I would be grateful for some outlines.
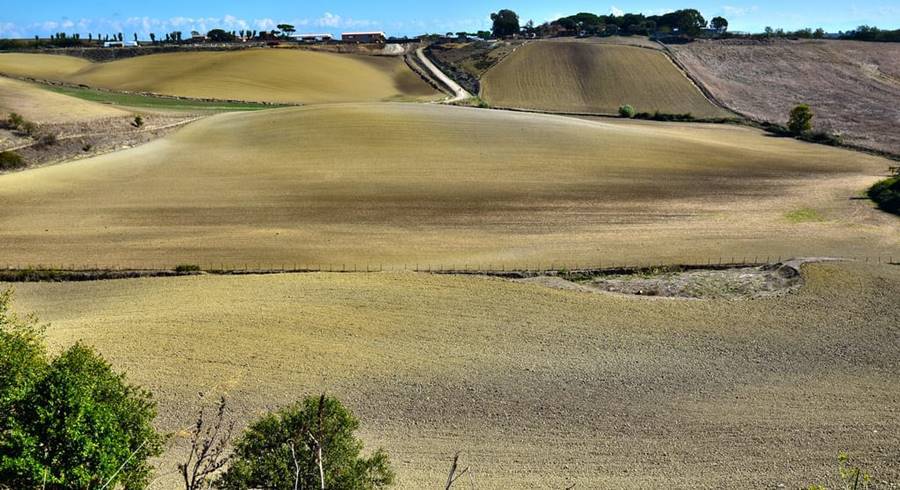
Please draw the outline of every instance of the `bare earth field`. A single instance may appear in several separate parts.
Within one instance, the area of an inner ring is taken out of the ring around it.
[[[476,488],[648,488],[799,488],[813,482],[834,482],[837,452],[848,449],[881,480],[900,480],[900,409],[900,330],[895,313],[900,290],[900,267],[834,263],[805,266],[806,286],[784,297],[753,300],[665,300],[561,290],[495,279],[404,273],[199,277],[72,283],[17,285],[15,308],[52,322],[49,334],[53,347],[64,347],[79,339],[95,346],[119,369],[154,392],[160,404],[159,428],[177,433],[175,446],[161,459],[159,489],[175,486],[174,464],[184,448],[185,429],[192,423],[199,392],[227,394],[242,424],[268,410],[325,390],[341,398],[361,417],[367,447],[385,446],[396,464],[402,488],[435,488],[443,484],[452,454],[461,450],[463,463],[472,467]]]
[[[815,129],[841,134],[846,142],[877,150],[900,154],[900,133],[896,130],[900,122],[900,47],[895,43],[875,43],[827,40],[792,41],[780,40],[769,42],[741,41],[701,41],[670,47],[678,60],[723,104],[755,119],[783,123],[787,120],[790,109],[798,103],[809,103],[816,114]]]
[[[134,149],[80,161],[0,176],[0,239],[6,264],[99,265],[129,267],[171,267],[182,262],[208,266],[389,266],[480,266],[595,265],[612,261],[649,261],[663,263],[747,256],[820,256],[895,255],[900,243],[900,220],[877,210],[867,200],[852,200],[884,173],[889,161],[850,151],[770,137],[746,127],[596,120],[419,104],[345,104],[216,115],[190,125],[169,136]]]
[[[39,54],[0,54],[0,73],[47,80],[56,80],[108,89],[201,98],[307,104],[332,102],[398,100],[426,100],[436,97],[436,92],[407,67],[400,58],[337,54],[299,50],[262,49],[225,52],[192,52],[148,55],[105,63],[93,63],[80,58]]]
[[[617,44],[575,40],[549,40],[528,43],[485,73],[482,79],[482,98],[492,105],[499,107],[533,109],[556,112],[616,114],[620,106],[630,104],[639,112],[690,113],[696,117],[725,117],[731,114],[711,104],[680,70],[660,51]]]

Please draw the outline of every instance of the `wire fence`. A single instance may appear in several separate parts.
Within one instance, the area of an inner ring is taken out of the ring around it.
[[[402,272],[411,273],[504,275],[579,272],[622,273],[651,270],[679,270],[754,267],[783,263],[792,257],[771,256],[724,256],[700,258],[685,260],[662,260],[640,259],[581,262],[554,261],[527,263],[467,263],[457,264],[436,262],[432,263],[389,264],[377,263],[343,263],[325,264],[244,262],[234,263],[185,263],[173,265],[147,265],[135,266],[124,264],[10,264],[0,267],[0,281],[59,280],[85,280],[111,278],[150,277],[207,274],[234,275],[297,273],[367,273]],[[842,257],[830,259],[870,264],[900,265],[900,255],[890,255]]]

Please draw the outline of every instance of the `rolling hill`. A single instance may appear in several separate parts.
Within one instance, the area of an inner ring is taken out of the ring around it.
[[[630,104],[639,112],[690,113],[696,117],[724,117],[730,114],[709,102],[703,95],[663,53],[657,50],[639,47],[575,40],[529,42],[488,71],[482,78],[482,97],[493,106],[530,109],[556,112],[616,114],[620,106]]]
[[[393,266],[481,264],[531,266],[541,263],[709,259],[722,255],[864,255],[897,248],[900,223],[863,202],[848,200],[876,181],[889,163],[884,159],[788,139],[769,138],[750,128],[697,124],[666,124],[636,121],[594,120],[422,104],[352,104],[322,105],[212,116],[145,146],[86,160],[0,176],[0,243],[4,244],[3,261],[12,264],[98,264],[139,267],[197,263],[209,266],[228,265]],[[810,207],[816,219],[798,223],[784,216]]]
[[[37,54],[0,54],[0,74],[62,81],[94,87],[125,91],[148,92],[186,97],[304,104],[332,102],[430,99],[436,95],[433,89],[410,70],[399,57],[384,57],[349,55],[286,49],[257,49],[225,52],[191,52],[148,55],[104,63],[94,63],[71,57]]]
[[[128,116],[130,112],[110,106],[52,92],[35,85],[7,78],[0,77],[0,118],[6,117],[7,113],[15,112],[36,123],[55,123],[89,121],[103,118]]]
[[[726,40],[722,41],[701,41],[670,47],[678,60],[720,101],[730,108],[759,120],[786,123],[790,109],[800,103],[808,103],[816,114],[814,125],[816,130],[840,134],[847,143],[900,155],[900,79],[900,46],[896,43],[878,43],[830,40],[769,40],[763,41]]]

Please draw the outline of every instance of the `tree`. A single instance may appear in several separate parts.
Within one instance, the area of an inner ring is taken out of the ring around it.
[[[235,40],[235,36],[221,29],[213,29],[207,33],[207,37],[210,41],[217,42],[232,42]]]
[[[0,430],[0,482],[12,488],[114,488],[137,489],[146,487],[152,468],[147,459],[161,453],[162,438],[151,425],[157,411],[149,393],[126,383],[124,375],[115,373],[107,362],[89,348],[78,343],[50,361],[43,340],[43,331],[34,318],[19,319],[8,311],[10,295],[7,291],[0,296]]]
[[[155,33],[150,33],[149,36],[151,40],[151,43],[156,44],[156,37]]]
[[[791,110],[788,123],[788,127],[791,132],[796,135],[800,135],[809,131],[812,129],[812,121],[814,114],[809,106],[805,104],[799,104]]]
[[[729,24],[727,20],[724,17],[718,16],[713,18],[710,22],[710,26],[718,31],[723,33],[727,31]]]
[[[365,490],[383,488],[393,483],[395,477],[386,454],[380,449],[367,458],[359,456],[364,444],[353,435],[360,423],[337,399],[323,395],[319,397],[308,397],[302,402],[268,415],[250,426],[236,441],[230,467],[215,484],[222,489],[268,488],[273,489],[318,488],[336,488],[352,490]]]
[[[818,39],[822,39],[825,37],[825,33],[824,29],[820,27],[815,30],[813,34],[813,38]]]
[[[185,485],[185,490],[201,490],[209,487],[213,475],[221,469],[227,462],[226,452],[231,439],[235,421],[225,423],[226,407],[226,399],[221,397],[214,420],[208,420],[204,408],[200,409],[198,417],[191,434],[191,443],[189,455],[185,461],[177,466]]]
[[[13,112],[14,113],[10,113],[7,119],[7,127],[10,129],[20,129],[24,125],[25,121],[24,117],[17,113]]]
[[[124,41],[124,37],[122,33],[118,33],[118,40],[119,42],[123,42]]]
[[[296,31],[294,26],[289,24],[281,24],[277,25],[277,27],[282,33],[283,37],[287,37],[294,33]]]
[[[622,105],[618,111],[620,116],[626,118],[633,118],[636,113],[635,109],[630,105]]]
[[[519,17],[513,10],[504,9],[490,15],[493,22],[492,32],[494,37],[500,38],[515,35],[520,32]]]

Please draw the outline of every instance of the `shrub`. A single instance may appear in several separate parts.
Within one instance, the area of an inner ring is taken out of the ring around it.
[[[0,153],[0,171],[24,168],[26,164],[23,158],[19,154],[14,151],[4,151]]]
[[[636,112],[634,108],[630,105],[625,104],[619,107],[618,113],[620,117],[631,118],[635,117]]]
[[[138,115],[134,118],[132,125],[137,128],[141,128],[144,124],[144,120],[143,120],[142,116]]]
[[[900,176],[887,179],[879,182],[869,189],[867,194],[873,201],[877,203],[878,207],[883,210],[891,213],[900,215]]]
[[[10,113],[7,119],[7,124],[8,128],[13,129],[19,129],[25,122],[25,118],[17,113]]]
[[[25,121],[18,127],[22,132],[28,136],[32,136],[36,135],[39,129],[38,125],[34,123],[29,121]]]
[[[10,292],[0,294],[0,430],[0,482],[11,488],[113,488],[137,489],[146,486],[152,469],[147,459],[161,453],[162,439],[151,424],[156,412],[149,393],[126,383],[124,375],[114,373],[109,364],[90,348],[77,344],[49,362],[43,340],[43,331],[33,318],[18,319],[8,311]]]
[[[814,114],[808,105],[804,104],[800,104],[793,108],[790,113],[788,124],[788,128],[793,134],[798,135],[811,131],[812,127],[812,121]]]
[[[39,146],[44,147],[52,146],[57,144],[58,140],[57,136],[53,133],[46,133],[39,138],[38,143]]]
[[[175,267],[175,273],[191,273],[200,272],[201,270],[200,266],[195,264],[180,264]]]
[[[360,456],[363,445],[353,434],[359,428],[359,422],[337,399],[324,396],[308,397],[302,402],[265,417],[250,426],[235,443],[231,466],[216,482],[216,487],[224,489],[272,488],[321,488],[323,484],[320,479],[320,462],[326,488],[334,488],[364,490],[383,488],[393,483],[395,476],[390,467],[387,455],[380,448],[369,459]]]

